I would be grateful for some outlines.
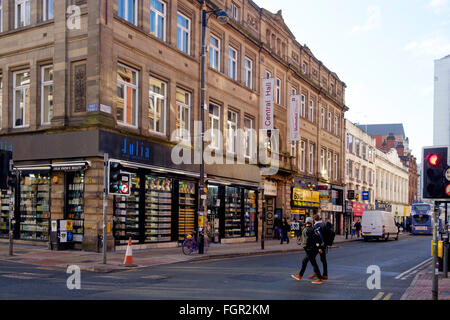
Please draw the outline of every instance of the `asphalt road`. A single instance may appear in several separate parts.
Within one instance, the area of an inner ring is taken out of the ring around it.
[[[70,275],[62,271],[0,261],[0,299],[83,299],[92,300],[96,299],[119,300],[137,299],[170,300],[326,300],[330,299],[347,300],[398,300],[409,286],[417,271],[431,265],[426,263],[419,267],[404,273],[430,258],[430,237],[420,236],[406,236],[397,241],[381,242],[348,242],[330,250],[328,257],[330,279],[321,285],[314,285],[305,277],[312,273],[312,268],[309,264],[303,281],[295,281],[290,275],[299,272],[299,265],[304,253],[287,253],[183,263],[130,270],[106,274],[101,274],[82,271],[81,276],[81,289],[68,290],[66,281]],[[381,271],[380,289],[368,290],[367,281],[371,274],[367,272],[368,266],[378,266]]]

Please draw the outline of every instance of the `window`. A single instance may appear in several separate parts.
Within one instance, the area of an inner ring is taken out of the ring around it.
[[[237,122],[238,116],[236,112],[229,110],[228,110],[227,131],[227,149],[228,153],[236,153],[236,142],[237,126]]]
[[[325,149],[321,149],[320,162],[320,168],[321,172],[325,171],[325,151],[326,153]]]
[[[190,117],[191,97],[190,93],[181,89],[177,88],[176,91],[177,114],[176,121],[177,137],[183,140],[188,141],[190,140]]]
[[[369,169],[368,178],[368,182],[371,186],[372,184],[372,171],[373,170]]]
[[[190,41],[191,23],[189,19],[183,15],[179,13],[178,12],[177,19],[177,48],[187,54],[190,54]]]
[[[328,151],[327,163],[328,179],[332,180],[332,172],[333,166],[332,168],[333,155],[332,151]]]
[[[301,95],[301,117],[305,118],[306,116],[306,97],[303,95]]]
[[[300,146],[301,144],[300,157],[300,170],[301,172],[305,172],[306,156],[306,142],[302,140]]]
[[[244,121],[245,143],[245,157],[250,158],[252,157],[253,141],[253,119],[246,117],[245,116]]]
[[[370,146],[368,149],[368,159],[369,161],[373,161],[373,150]]]
[[[348,151],[351,153],[353,153],[353,136],[349,134],[348,137]]]
[[[330,111],[328,114],[328,131],[330,131],[331,133],[332,129],[332,114]]]
[[[0,128],[2,128],[2,107],[3,91],[3,81],[2,74],[0,74]]]
[[[326,124],[325,117],[325,109],[323,108],[321,108],[321,128],[324,129],[325,129],[325,122]]]
[[[367,181],[366,167],[364,166],[362,166],[362,173],[361,171],[362,179],[361,179],[365,184]]]
[[[228,51],[229,55],[228,56],[228,76],[234,80],[236,81],[237,79],[237,51],[234,49],[230,47]]]
[[[303,73],[306,74],[308,73],[308,67],[307,63],[303,63]]]
[[[220,59],[220,40],[213,36],[211,36],[210,39],[210,67],[214,69],[219,71]]]
[[[352,160],[348,160],[348,174],[350,178],[353,178],[353,162]]]
[[[244,83],[248,88],[252,89],[252,82],[253,74],[252,76],[253,67],[253,63],[251,59],[245,58],[244,63],[244,67],[245,71],[244,76]]]
[[[297,145],[295,141],[291,141],[290,146],[290,153],[292,157],[297,157]]]
[[[51,120],[53,116],[53,66],[46,66],[41,68],[41,124],[50,124]]]
[[[211,133],[211,147],[215,149],[219,149],[220,147],[220,132],[219,134],[220,126],[220,106],[210,103],[209,108],[209,122]]]
[[[138,72],[135,70],[124,65],[119,64],[117,74],[118,77],[117,82],[117,122],[123,125],[127,125],[137,127],[138,96]]]
[[[137,0],[118,0],[118,14],[121,18],[126,20],[131,23],[137,25]]]
[[[150,83],[149,90],[149,130],[155,132],[163,134],[167,133],[166,132],[166,119],[167,89],[167,85],[166,83],[155,78],[150,77],[149,79]]]
[[[355,177],[358,182],[360,179],[360,165],[359,163],[355,163]]]
[[[367,148],[366,144],[363,143],[362,146],[362,157],[365,161],[367,157]]]
[[[278,78],[276,78],[276,102],[277,104],[281,104],[281,80]]]
[[[0,32],[4,31],[3,30],[3,18],[2,20],[3,15],[2,15],[3,13],[2,0],[0,0]]]
[[[314,172],[314,144],[311,144],[310,142],[309,147],[309,170],[308,170],[310,174],[313,174]]]
[[[28,25],[30,24],[31,6],[31,0],[15,0],[15,28],[23,27]]]
[[[25,71],[18,71],[13,74],[13,127],[15,128],[24,127],[28,125],[29,118],[30,96],[30,74],[29,69]]]
[[[52,20],[54,17],[54,11],[53,13],[54,7],[54,0],[43,0],[43,21],[50,20]]]
[[[273,77],[272,76],[270,72],[269,71],[265,71],[265,79],[269,79]]]
[[[291,96],[295,96],[297,94],[297,90],[295,88],[291,88]]]
[[[166,5],[164,2],[157,0],[150,0],[150,33],[164,41],[166,40]]]
[[[310,100],[309,113],[309,120],[312,122],[314,122],[314,101],[312,100]]]
[[[335,135],[339,135],[339,120],[337,115],[335,115],[334,122],[334,131]]]
[[[231,16],[234,20],[238,20],[239,18],[239,9],[233,2],[231,5],[231,11],[232,15]]]
[[[355,139],[355,152],[357,156],[360,156],[360,141],[359,139]]]
[[[338,165],[339,163],[338,156],[336,153],[334,156],[334,180],[337,181],[338,179],[338,172],[339,168]]]

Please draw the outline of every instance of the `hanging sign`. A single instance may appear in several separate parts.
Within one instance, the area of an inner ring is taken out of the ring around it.
[[[274,130],[274,98],[273,94],[274,88],[274,78],[270,79],[263,79],[263,88],[262,111],[261,113],[263,118],[262,121],[262,130]]]
[[[300,96],[298,95],[294,95],[296,96],[291,96],[290,103],[290,141],[299,141],[300,139]]]

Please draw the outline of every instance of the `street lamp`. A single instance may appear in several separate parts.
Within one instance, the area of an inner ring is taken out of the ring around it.
[[[204,120],[205,106],[205,94],[206,90],[205,85],[205,69],[206,47],[205,41],[206,35],[206,29],[208,21],[208,14],[215,14],[219,23],[222,24],[227,24],[229,21],[229,17],[227,12],[222,10],[213,10],[207,11],[206,0],[202,0],[202,28],[201,39],[202,43],[201,50],[201,100],[200,110],[201,120],[201,151],[200,174],[200,195],[199,216],[204,217],[205,208],[204,204],[206,200],[206,195],[204,191],[204,126],[205,118]],[[199,232],[196,234],[199,238],[199,254],[203,254],[204,235]],[[206,223],[206,222],[203,218],[203,227],[199,226],[199,231],[203,229]]]

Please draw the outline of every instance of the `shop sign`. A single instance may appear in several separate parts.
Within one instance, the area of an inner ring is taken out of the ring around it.
[[[100,104],[100,111],[106,113],[110,114],[112,113],[111,110],[112,112],[111,106],[107,106],[107,105]]]
[[[333,210],[333,206],[332,203],[328,202],[321,202],[320,206],[321,210],[327,211],[331,211]]]
[[[277,196],[277,185],[275,182],[271,182],[266,180],[264,182],[264,195],[267,196]]]
[[[82,165],[67,165],[65,166],[58,166],[52,167],[52,170],[55,172],[62,171],[67,172],[76,171],[80,171],[86,168]]]
[[[297,188],[294,188],[292,192],[292,205],[296,207],[301,207],[320,208],[320,196],[319,192],[315,191],[306,190]]]
[[[87,108],[87,112],[98,112],[98,104],[89,104]]]
[[[292,222],[290,223],[291,229],[291,230],[295,231],[299,231],[300,229],[300,223],[298,222]]]
[[[343,206],[339,205],[333,205],[332,207],[332,211],[337,212],[342,212],[343,210]]]
[[[263,79],[263,93],[264,93],[262,101],[262,118],[263,116],[262,123],[262,130],[274,130],[274,93],[273,95],[274,88],[274,79],[272,78],[270,79]]]
[[[362,194],[362,200],[365,201],[369,201],[370,199],[370,192],[368,191],[363,191]]]
[[[365,207],[364,204],[358,203],[354,202],[356,203],[353,203],[353,210],[354,216],[362,216],[362,215],[364,212]]]
[[[300,96],[298,95],[294,95],[296,96],[291,96],[290,109],[290,117],[291,121],[290,130],[290,141],[299,141],[300,137],[300,122],[299,124],[300,118]]]

